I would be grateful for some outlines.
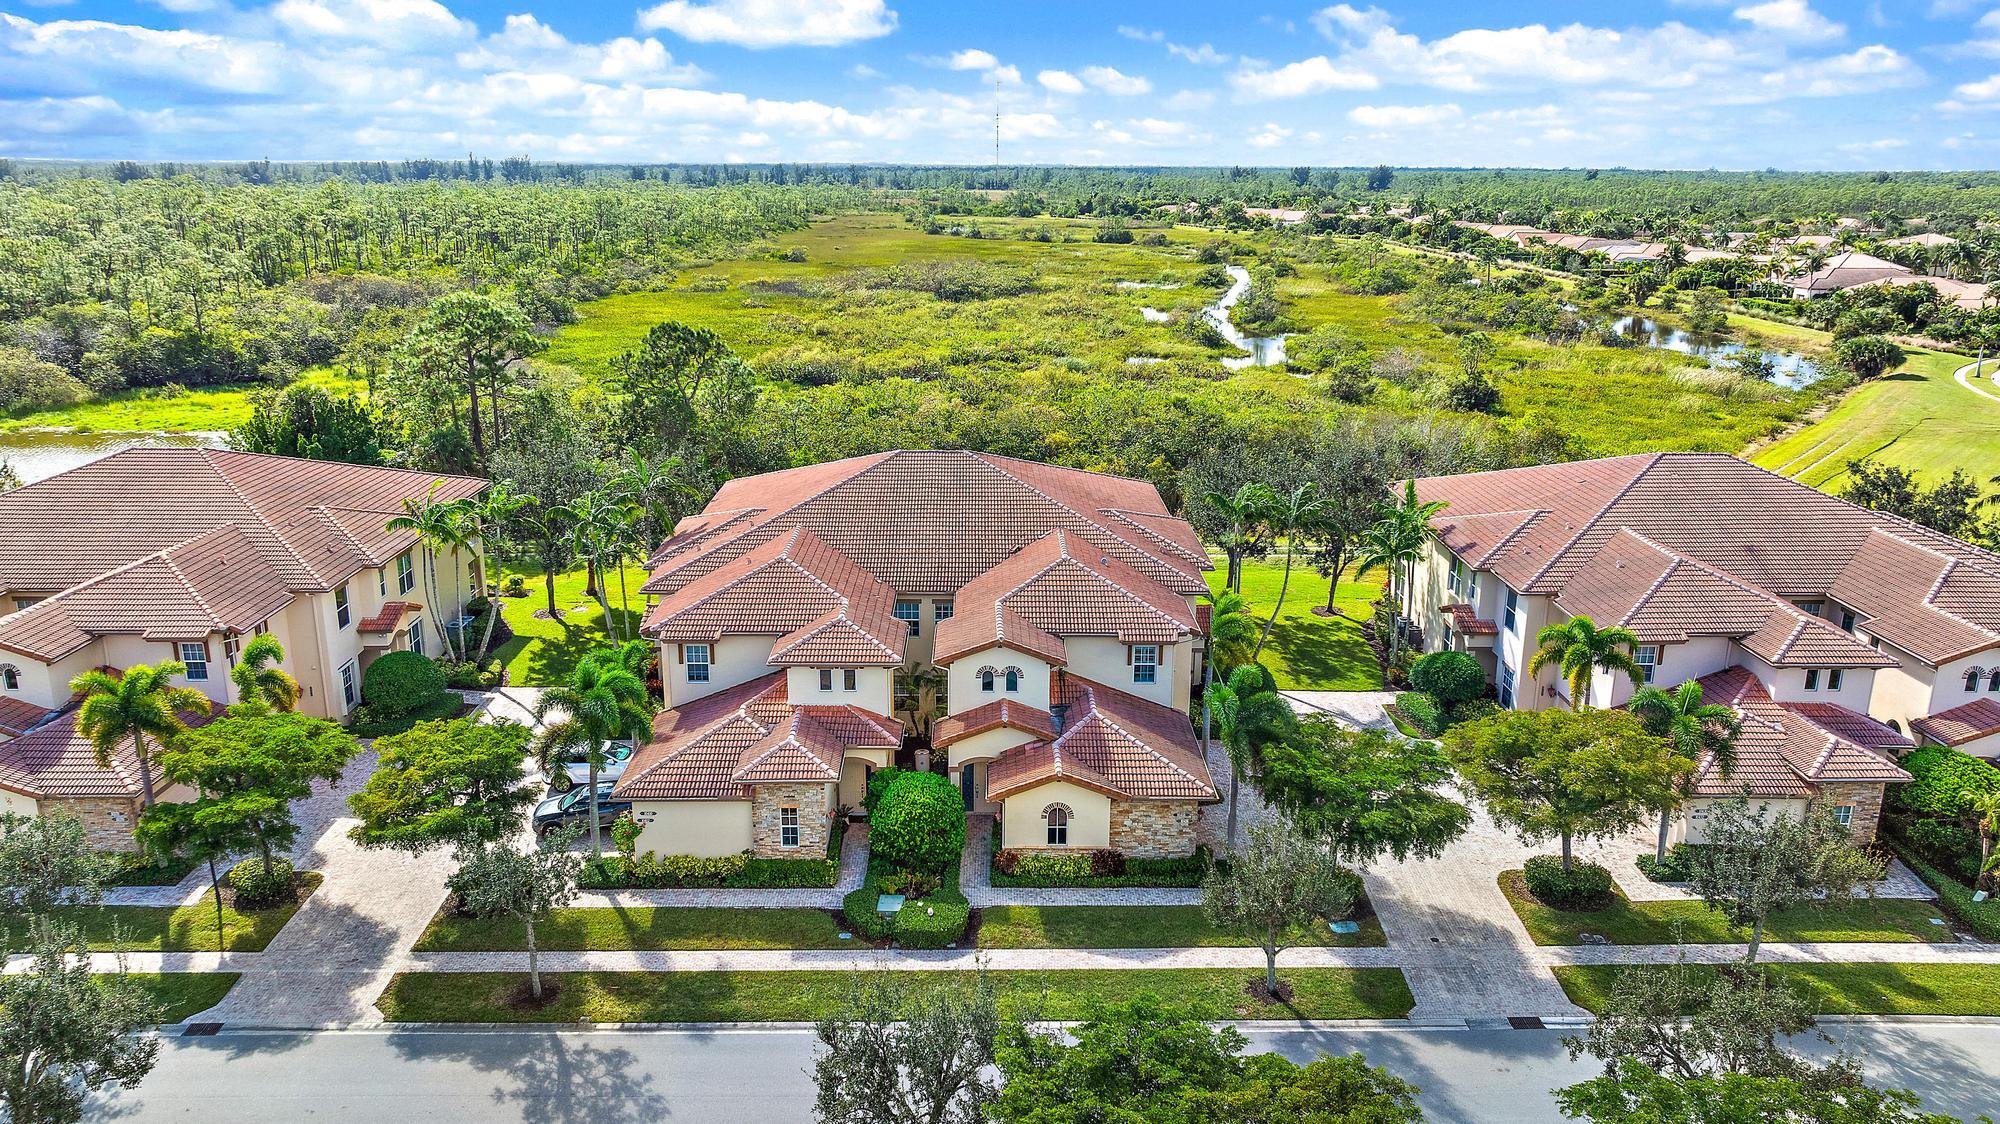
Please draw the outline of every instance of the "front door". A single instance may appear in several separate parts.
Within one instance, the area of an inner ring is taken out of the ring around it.
[[[976,763],[967,763],[961,770],[961,787],[965,810],[970,811],[974,808],[975,792],[975,775]]]

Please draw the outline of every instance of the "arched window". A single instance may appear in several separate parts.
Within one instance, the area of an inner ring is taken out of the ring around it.
[[[1064,805],[1051,805],[1045,812],[1047,846],[1066,846],[1068,828],[1070,820],[1070,811]]]
[[[1987,692],[2000,692],[2000,668],[1996,668],[1989,673],[1987,688]]]
[[[1974,667],[1965,672],[1964,689],[1969,692],[1978,690],[1980,679],[1983,673],[1982,668]]]
[[[1020,689],[1021,669],[1014,667],[1008,667],[1005,672],[1005,690],[1009,693],[1018,693]],[[2000,675],[1996,675],[1996,681],[2000,681]]]
[[[986,693],[992,693],[995,689],[995,681],[996,673],[993,668],[988,667],[981,669],[978,674],[981,692]]]
[[[20,672],[16,666],[9,664],[0,666],[0,688],[10,691],[20,691]]]

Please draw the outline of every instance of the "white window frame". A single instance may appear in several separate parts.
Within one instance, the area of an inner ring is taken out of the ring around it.
[[[415,587],[414,557],[414,549],[399,555],[396,560],[398,594],[408,594]]]
[[[176,644],[177,657],[187,668],[185,678],[191,682],[203,682],[209,679],[209,653],[206,640],[189,642],[185,641]]]
[[[996,689],[996,682],[997,674],[994,668],[989,667],[981,669],[978,673],[981,693],[994,693]]]
[[[1506,591],[1503,610],[1503,630],[1510,634],[1516,633],[1518,628],[1518,593],[1510,587]]]
[[[708,644],[685,644],[682,649],[685,669],[685,678],[688,683],[706,682],[710,681],[712,666],[712,652]]]
[[[1839,805],[1832,809],[1833,819],[1844,828],[1851,828],[1853,815],[1855,810],[1855,805]]]
[[[1856,621],[1856,614],[1850,610],[1843,609],[1841,613],[1840,622],[1840,626],[1844,631],[1853,632]]]
[[[921,634],[922,602],[914,600],[897,600],[894,605],[893,614],[896,618],[905,622],[908,630],[908,635],[913,637]]]
[[[842,692],[856,692],[858,688],[858,674],[856,669],[842,669]]]
[[[1046,845],[1052,847],[1067,847],[1071,814],[1069,809],[1062,805],[1052,805],[1044,811]]]
[[[795,849],[800,846],[801,827],[800,820],[800,809],[796,806],[786,806],[780,808],[780,848]]]
[[[387,568],[378,569],[378,595],[383,598],[387,598],[388,583]]]
[[[1006,693],[1019,693],[1021,688],[1022,672],[1019,668],[1010,666],[1003,672],[1003,685]]]
[[[352,625],[352,608],[347,586],[343,584],[334,590],[334,605],[337,624],[340,629],[346,629]]]
[[[1131,646],[1132,682],[1150,684],[1157,683],[1160,653],[1158,645],[1145,644]]]
[[[953,601],[933,601],[933,620],[939,622],[953,618],[955,610]]]
[[[20,673],[18,667],[12,664],[0,665],[0,689],[11,691],[20,691]]]
[[[1515,704],[1515,672],[1513,667],[1503,662],[1500,669],[1501,673],[1497,691],[1501,706],[1512,709]]]
[[[343,702],[350,710],[360,702],[360,691],[359,687],[360,677],[356,662],[351,660],[341,665],[339,673]]]
[[[1810,692],[1818,692],[1821,688],[1820,668],[1806,668],[1804,678],[1804,690]]]
[[[411,622],[409,629],[410,645],[410,650],[419,655],[426,655],[425,648],[426,640],[423,619],[418,619]]]
[[[1982,668],[1975,666],[1968,669],[1964,674],[1963,685],[1966,692],[1978,692],[1979,684],[1984,672]]]
[[[1828,691],[1836,692],[1842,690],[1843,676],[1843,669],[1835,668],[1829,670],[1826,680],[1826,687]]]
[[[1986,689],[1988,693],[2000,692],[2000,667],[1989,672]]]
[[[818,689],[822,692],[831,692],[833,688],[833,669],[818,669]]]
[[[1661,653],[1661,646],[1654,644],[1639,644],[1634,647],[1634,660],[1642,670],[1641,680],[1642,684],[1650,684],[1654,682]]]

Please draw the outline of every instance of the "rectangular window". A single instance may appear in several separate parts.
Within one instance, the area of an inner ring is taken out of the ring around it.
[[[186,665],[186,678],[191,681],[204,681],[208,679],[208,650],[205,642],[184,642],[179,645],[180,662]]]
[[[916,636],[920,633],[921,611],[921,603],[916,601],[904,601],[900,600],[895,603],[894,614],[896,618],[906,622],[909,636]]]
[[[343,629],[350,626],[351,616],[347,589],[344,585],[334,590],[334,603],[338,627]]]
[[[949,601],[935,601],[933,605],[933,616],[935,621],[942,621],[952,618],[954,611],[954,603]]]
[[[28,608],[36,603],[39,599],[31,597],[17,597],[13,599],[13,606],[16,611],[22,610]]]
[[[340,682],[343,700],[347,708],[351,708],[359,703],[359,678],[356,664],[351,661],[340,667]]]
[[[1841,691],[1843,674],[1842,669],[1833,669],[1829,671],[1827,681],[1827,689],[1830,691]]]
[[[1461,596],[1460,592],[1463,568],[1461,560],[1455,554],[1451,559],[1448,574],[1448,585],[1454,597]]]
[[[1802,600],[1792,602],[1799,609],[1816,616],[1822,613],[1824,606],[1824,602],[1815,600],[1809,601]]]
[[[1804,683],[1804,689],[1808,691],[1816,691],[1820,689],[1820,669],[1806,669]]]
[[[854,669],[842,669],[842,689],[846,692],[855,692],[858,688],[858,672]]]
[[[1653,683],[1659,658],[1659,647],[1655,645],[1641,645],[1636,647],[1634,655],[1635,662],[1639,664],[1642,673],[1641,678],[1643,683]]]
[[[1844,805],[1833,808],[1834,819],[1844,828],[1851,827],[1854,810],[1854,805]]]
[[[388,586],[387,579],[387,569],[378,570],[378,595],[386,599]]]
[[[1517,632],[1518,616],[1517,612],[1518,602],[1518,593],[1509,587],[1506,592],[1503,613],[1503,629],[1510,634]]]
[[[396,559],[398,593],[409,593],[415,585],[415,579],[413,559],[413,552],[407,551]]]
[[[410,650],[419,655],[424,655],[426,641],[424,624],[422,620],[412,621],[410,628]]]
[[[1515,674],[1513,667],[1502,664],[1498,695],[1498,701],[1503,708],[1512,708],[1514,704]]]
[[[1157,681],[1158,649],[1156,645],[1134,645],[1131,650],[1132,655],[1133,683],[1152,683]]]
[[[800,844],[800,832],[799,809],[795,807],[785,807],[780,810],[780,846],[784,848],[797,848]]]
[[[1856,619],[1854,612],[1847,610],[1842,610],[1840,618],[1840,627],[1846,631],[1852,632],[1854,628]]]
[[[830,692],[833,688],[833,674],[832,669],[818,669],[818,689],[823,692]]]
[[[690,644],[685,646],[686,680],[691,683],[708,681],[710,677],[710,646],[703,644]]]

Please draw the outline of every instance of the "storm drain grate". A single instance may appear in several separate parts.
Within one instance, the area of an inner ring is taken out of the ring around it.
[[[1542,1018],[1535,1016],[1509,1016],[1508,1021],[1511,1028],[1517,1030],[1536,1030],[1545,1029]]]
[[[219,1032],[223,1024],[219,1022],[188,1023],[183,1032],[183,1037],[214,1036]]]

